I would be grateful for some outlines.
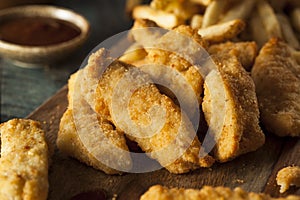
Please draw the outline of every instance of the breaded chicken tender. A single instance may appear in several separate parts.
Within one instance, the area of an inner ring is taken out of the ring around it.
[[[1,141],[0,175],[0,200],[46,200],[48,193],[48,148],[45,138],[45,134],[38,122],[32,120],[18,119],[13,119],[0,125]]]
[[[280,170],[277,174],[276,180],[278,185],[280,185],[280,193],[283,193],[288,190],[290,186],[294,185],[295,186],[300,187],[300,167],[298,166],[288,166],[290,167],[286,167]]]
[[[104,112],[103,115],[107,115],[106,108],[108,108],[113,123],[118,129],[124,131],[129,138],[137,143],[150,157],[155,159],[163,166],[172,173],[184,173],[200,167],[209,167],[215,161],[202,150],[198,139],[191,123],[183,111],[182,113],[177,105],[176,106],[170,98],[161,94],[157,88],[152,82],[149,76],[137,68],[118,61],[113,63],[104,73],[99,82],[97,93],[98,101],[97,112]]]
[[[101,67],[103,67],[110,62],[106,56],[104,49],[101,49],[90,56],[87,66],[74,74],[70,77],[68,85],[69,90],[68,97],[69,105],[61,120],[58,134],[57,143],[58,148],[63,152],[73,157],[90,166],[103,171],[108,174],[117,174],[131,169],[131,160],[125,138],[123,133],[114,129],[113,125],[108,121],[109,115],[102,115],[95,112],[96,99],[95,92],[98,84],[98,80],[101,73]]]
[[[253,81],[251,78],[242,66],[237,56],[228,53],[227,48],[219,48],[220,51],[214,51],[219,47],[213,46],[208,50],[212,49],[212,57],[217,67],[217,70],[212,70],[206,78],[204,86],[203,110],[204,112],[205,118],[209,126],[210,133],[214,136],[216,144],[213,151],[214,153],[214,158],[221,162],[226,162],[242,154],[256,150],[264,144],[265,137],[259,125],[259,113],[257,100]],[[221,44],[221,47],[226,47],[226,45]]]
[[[91,120],[93,120],[97,127],[101,127],[104,131],[105,135],[101,136],[100,134],[97,134],[98,138],[93,141],[96,143],[88,145],[93,149],[96,145],[100,145],[92,153],[87,146],[83,144],[81,139],[77,132],[77,128],[74,122],[74,117],[73,110],[68,109],[61,118],[60,129],[58,134],[57,143],[59,150],[68,155],[75,158],[84,163],[96,169],[103,171],[108,174],[120,174],[123,172],[119,169],[129,170],[130,163],[127,163],[131,160],[129,156],[124,158],[122,154],[117,155],[119,154],[106,142],[110,142],[120,148],[128,151],[126,144],[125,138],[118,131],[114,130],[112,125],[108,122],[103,121],[97,118],[95,120],[93,117],[89,118],[86,114],[82,114],[82,116],[80,116],[82,125],[88,124],[91,125]],[[112,168],[117,162],[120,161],[118,169]],[[91,128],[85,130],[93,132],[96,131],[92,126]],[[105,158],[106,163],[112,163],[109,166],[103,163]],[[108,137],[109,141],[102,137]],[[104,141],[100,142],[102,138]],[[89,110],[93,113],[91,109]]]
[[[160,37],[156,36],[150,45],[140,40],[144,46],[147,55],[143,62],[135,63],[134,64],[149,75],[154,82],[164,86],[166,86],[158,88],[163,92],[174,100],[179,100],[180,105],[188,115],[191,120],[195,118],[194,115],[197,110],[196,108],[202,101],[201,95],[203,91],[203,79],[199,70],[195,65],[199,63],[202,56],[207,57],[205,49],[207,47],[207,43],[198,35],[197,31],[188,26],[182,25],[166,33]],[[170,91],[166,90],[167,87]]]
[[[247,192],[240,188],[236,188],[232,191],[230,188],[218,186],[218,187],[205,186],[198,190],[194,189],[173,188],[169,189],[165,187],[158,185],[150,187],[150,189],[141,196],[140,200],[299,200],[300,198],[299,196],[295,196],[291,195],[287,197],[283,198],[273,198],[266,194],[261,193]]]
[[[218,54],[218,52],[221,52],[225,53],[225,51],[232,56],[233,56],[237,57],[242,66],[248,71],[250,71],[254,63],[255,59],[257,55],[257,46],[255,42],[234,42],[236,43],[230,42],[227,42],[216,45],[214,45],[210,46],[209,51],[210,54]]]
[[[264,45],[255,61],[255,63],[251,72],[252,77],[255,83],[261,116],[261,120],[264,127],[269,131],[279,136],[300,136],[300,65],[295,61],[287,44],[275,38],[272,38]]]

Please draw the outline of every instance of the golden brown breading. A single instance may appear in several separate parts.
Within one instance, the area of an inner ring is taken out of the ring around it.
[[[105,66],[109,60],[104,49],[101,49],[90,56],[87,66],[74,74],[70,77],[68,86],[69,90],[68,95],[69,105],[61,120],[58,134],[57,143],[58,148],[63,152],[95,168],[103,171],[108,174],[114,174],[123,172],[131,169],[131,160],[124,135],[121,131],[114,130],[113,125],[108,121],[109,115],[100,115],[94,111],[96,98],[94,93],[98,84],[98,80],[101,72],[101,67]],[[78,134],[84,134],[89,132],[89,135],[82,137]]]
[[[285,198],[273,198],[266,194],[260,193],[261,194],[251,192],[247,192],[239,188],[235,188],[233,191],[229,188],[219,186],[219,187],[204,186],[200,190],[192,189],[175,188],[169,189],[165,187],[158,185],[153,186],[151,188],[141,196],[140,200],[299,200],[300,198],[299,196],[293,196],[291,195]]]
[[[198,103],[201,104],[202,100],[201,95],[203,91],[203,79],[198,69],[195,65],[202,53],[204,53],[207,47],[207,43],[198,35],[196,31],[187,26],[182,25],[168,32],[161,37],[155,40],[155,44],[153,44],[152,48],[145,48],[148,54],[143,62],[136,65],[138,67],[143,71],[150,75],[151,79],[156,83],[166,83],[166,87],[171,90],[173,94],[160,88],[163,92],[173,99],[179,99],[182,108],[186,108],[185,111],[192,120],[196,110],[194,105]],[[193,59],[195,63],[191,63],[183,57],[185,56],[189,59]],[[202,52],[200,48],[202,48]]]
[[[173,103],[171,99],[166,96],[161,94],[154,84],[150,80],[149,76],[137,68],[120,62],[115,62],[106,70],[98,84],[97,94],[99,105],[97,110],[100,114],[108,106],[114,125],[119,129],[125,132],[129,138],[137,142],[140,147],[153,158],[158,160],[161,165],[166,167],[171,173],[183,173],[199,167],[208,167],[213,163],[213,159],[208,155],[199,157],[200,151],[200,143],[196,136],[192,126],[189,120],[185,114],[180,112],[180,109]]]
[[[45,134],[38,122],[32,120],[18,119],[13,119],[0,125],[1,141],[0,175],[0,200],[7,200],[14,199],[19,200],[46,200],[48,193],[48,147],[45,138]]]
[[[232,56],[233,56],[237,57],[243,67],[248,71],[250,71],[254,63],[255,59],[257,55],[257,46],[255,42],[235,42],[237,43],[229,42],[225,42],[227,43],[223,43],[216,45],[214,45],[210,46],[209,51],[210,54],[217,54],[220,52],[225,53],[225,51]]]
[[[298,166],[288,166],[290,167],[286,167],[280,170],[277,174],[276,180],[278,185],[280,185],[280,193],[283,193],[288,190],[290,186],[294,185],[298,187],[300,187],[300,167]]]
[[[212,51],[212,57],[216,64],[218,70],[211,71],[206,78],[204,86],[203,111],[210,129],[216,141],[216,144],[214,148],[214,157],[221,162],[225,162],[234,158],[240,155],[257,149],[264,144],[265,138],[263,133],[259,125],[259,113],[254,84],[252,79],[241,65],[237,57],[227,53],[229,51],[224,48],[216,52]],[[214,51],[216,49],[212,47]]]
[[[130,160],[131,160],[129,154],[127,157],[122,154],[119,154],[106,142],[105,137],[109,139],[110,143],[128,152],[125,139],[118,131],[114,130],[112,125],[108,122],[103,121],[98,118],[94,119],[94,118],[85,114],[77,117],[82,119],[80,123],[87,126],[87,128],[90,132],[97,131],[96,133],[98,137],[92,142],[98,142],[97,144],[99,148],[95,148],[94,144],[90,144],[88,149],[83,143],[79,135],[78,135],[76,123],[74,123],[73,110],[68,109],[64,114],[61,120],[58,136],[56,143],[60,151],[68,155],[77,159],[82,162],[99,170],[103,171],[108,174],[122,174],[122,169],[126,170],[130,170],[131,165]],[[97,127],[101,127],[104,131],[104,136],[101,132],[99,133],[95,128],[91,127],[91,120],[93,120]],[[117,170],[111,167],[116,165],[113,162],[117,163],[117,161],[120,161],[119,165]],[[109,166],[103,163],[104,159],[106,159],[106,162],[111,163]],[[94,148],[92,149],[96,151],[91,152],[89,148]],[[96,154],[102,154],[99,156]],[[90,124],[90,129],[88,126]]]
[[[261,119],[262,123],[267,130],[279,136],[300,136],[300,76],[299,78],[300,70],[300,65],[296,63],[287,45],[278,39],[273,38],[268,41],[261,50],[255,61],[251,74],[256,86],[256,90],[261,114]]]

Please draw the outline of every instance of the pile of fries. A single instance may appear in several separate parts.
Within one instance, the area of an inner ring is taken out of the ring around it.
[[[290,47],[294,49],[294,53],[297,61],[300,61],[300,46],[299,42],[300,36],[300,2],[291,0],[245,0],[241,1],[235,0],[154,0],[148,5],[141,5],[139,0],[128,0],[127,11],[131,12],[133,19],[148,19],[155,22],[159,26],[166,29],[171,29],[182,24],[190,25],[193,29],[197,29],[199,34],[210,43],[220,43],[228,40],[235,41],[255,41],[258,45],[258,47],[262,47],[270,38],[275,37],[283,39]]]

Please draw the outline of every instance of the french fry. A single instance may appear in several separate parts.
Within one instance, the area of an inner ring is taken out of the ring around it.
[[[203,21],[203,16],[198,14],[194,15],[191,19],[190,25],[193,29],[197,29],[201,28]]]
[[[265,27],[268,38],[276,37],[281,38],[282,38],[281,28],[273,9],[265,0],[259,0],[257,6],[258,13],[264,26]]]
[[[177,17],[177,16],[171,13],[166,12],[161,10],[157,10],[150,7],[151,6],[143,5],[139,5],[141,6],[136,6],[133,11],[133,18],[136,19],[149,19],[155,22],[161,27],[168,29],[170,29],[184,23]]]
[[[250,14],[256,2],[256,0],[245,0],[243,1],[239,1],[239,3],[233,7],[228,11],[225,14],[220,21],[221,22],[225,22],[230,21],[236,19],[240,19],[244,20],[249,17]]]
[[[124,62],[126,63],[133,64],[138,61],[144,59],[146,57],[147,53],[143,47],[143,46],[137,43],[133,43],[135,44],[131,45],[119,59],[119,60]]]
[[[294,9],[291,13],[291,21],[293,26],[298,33],[300,33],[300,8],[298,8]]]
[[[183,20],[187,20],[189,19],[195,14],[199,13],[203,8],[197,4],[194,3],[190,1],[174,0],[152,0],[149,6],[157,10],[161,10],[166,12],[174,14],[178,17]]]
[[[153,46],[153,43],[166,32],[166,30],[157,28],[158,26],[156,23],[150,20],[146,19],[136,19],[132,28],[130,32],[129,37],[130,37],[139,44],[146,48],[149,46]]]
[[[251,16],[249,26],[250,24],[251,35],[252,33],[252,39],[257,43],[259,47],[262,47],[268,40],[267,34],[265,28],[262,23],[261,19],[258,15],[257,12],[254,12]]]
[[[200,29],[198,30],[198,34],[200,35],[206,40],[211,43],[215,43],[222,42],[235,37],[245,28],[245,24],[244,21],[237,19],[238,20],[234,20],[227,22],[215,25],[213,25],[207,28]]]
[[[288,19],[288,17],[283,14],[276,14],[277,18],[280,23],[283,36],[286,42],[292,47],[296,49],[299,49],[300,47],[299,41],[294,33],[290,23]]]
[[[222,13],[224,10],[226,5],[226,1],[222,0],[216,0],[211,3],[210,3],[206,9],[203,17],[202,28],[205,28],[212,25],[216,24],[219,19],[220,13]]]
[[[214,0],[191,0],[189,1],[202,5],[207,6]]]

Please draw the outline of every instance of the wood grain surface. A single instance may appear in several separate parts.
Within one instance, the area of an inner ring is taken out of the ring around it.
[[[60,91],[29,115],[28,118],[41,121],[44,127],[52,154],[51,165],[49,173],[50,179],[50,185],[49,200],[67,200],[75,195],[86,191],[97,190],[99,189],[104,191],[109,199],[116,195],[120,199],[136,199],[151,186],[155,184],[160,184],[171,187],[200,188],[204,185],[236,187],[240,187],[248,191],[261,192],[265,192],[275,197],[291,194],[295,194],[300,195],[300,189],[292,187],[289,191],[283,194],[279,194],[279,188],[276,184],[275,180],[278,170],[289,165],[300,165],[299,157],[300,155],[300,143],[299,139],[293,138],[280,138],[271,134],[266,134],[266,142],[264,146],[257,151],[241,156],[233,161],[222,164],[215,164],[210,168],[204,168],[182,175],[177,175],[171,174],[164,169],[152,172],[140,174],[107,175],[100,171],[95,170],[59,152],[55,145],[59,122],[61,117],[67,106],[67,87],[65,86]]]

